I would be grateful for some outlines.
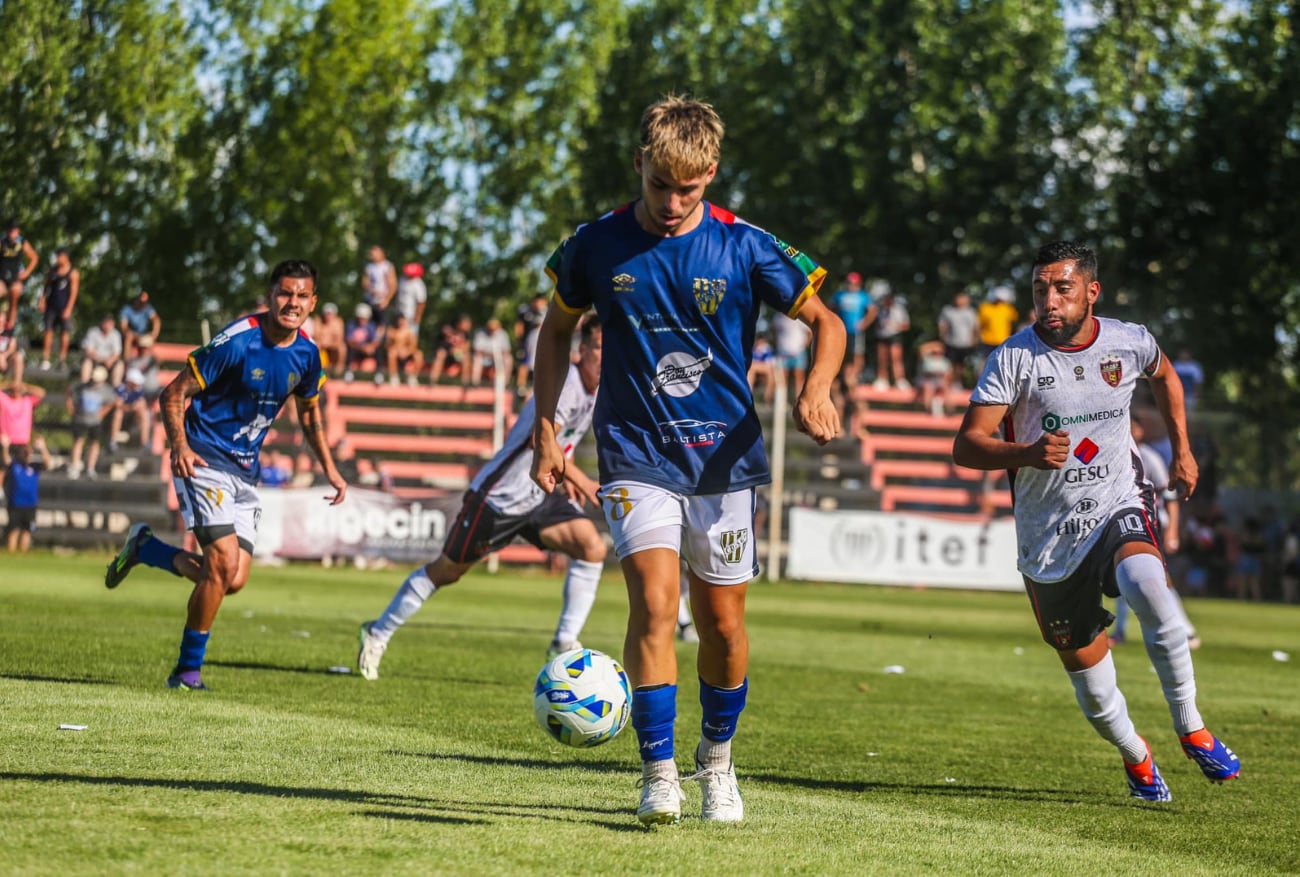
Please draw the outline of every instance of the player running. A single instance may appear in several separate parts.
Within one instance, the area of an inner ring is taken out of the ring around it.
[[[569,365],[556,413],[567,466],[567,478],[555,490],[545,493],[529,478],[535,411],[533,398],[525,403],[503,446],[473,479],[439,558],[410,572],[379,619],[361,625],[357,665],[363,678],[377,680],[379,665],[393,634],[436,592],[457,582],[478,561],[521,537],[540,548],[564,552],[570,559],[563,590],[563,608],[547,658],[581,646],[577,639],[593,606],[607,549],[595,526],[582,510],[583,502],[598,503],[596,483],[570,463],[573,451],[590,427],[600,379],[602,354],[602,324],[594,315],[583,322],[577,362]]]
[[[699,644],[697,663],[703,719],[692,779],[703,782],[703,819],[730,823],[744,818],[730,745],[747,695],[748,640],[743,618],[747,584],[757,571],[754,531],[755,488],[771,479],[747,373],[761,303],[804,321],[814,332],[815,359],[795,408],[796,424],[821,444],[840,434],[840,419],[829,393],[846,349],[844,326],[816,295],[826,272],[800,252],[702,198],[717,169],[724,126],[710,105],[670,95],[645,110],[633,163],[641,181],[641,199],[578,229],[556,252],[547,266],[556,290],[537,343],[534,479],[548,492],[564,480],[566,464],[557,410],[571,336],[581,314],[593,305],[610,337],[595,414],[602,505],[627,582],[630,610],[623,659],[635,689],[632,716],[643,762],[639,820],[646,824],[678,822],[683,798],[674,752],[677,669],[673,640],[679,597],[679,556],[686,559]]]
[[[1102,595],[1123,596],[1140,620],[1148,655],[1160,680],[1183,750],[1212,782],[1235,778],[1241,769],[1238,757],[1207,730],[1197,707],[1193,665],[1183,621],[1166,574],[1153,507],[1154,497],[1130,434],[1130,404],[1137,379],[1146,378],[1174,448],[1169,483],[1185,499],[1194,491],[1199,473],[1188,443],[1182,387],[1171,365],[1145,327],[1092,315],[1100,290],[1095,252],[1079,243],[1056,242],[1039,249],[1031,271],[1037,322],[1011,337],[989,356],[954,444],[953,461],[969,468],[1010,471],[1020,555],[1017,561],[1044,640],[1058,651],[1084,714],[1100,735],[1120,750],[1132,796],[1151,801],[1172,800],[1144,739],[1136,732],[1118,684],[1105,630],[1114,618],[1103,606]],[[1000,424],[1005,427],[1005,440],[994,436]]]
[[[335,492],[328,502],[335,506],[344,500],[348,486],[337,470],[327,444],[319,401],[325,377],[319,349],[299,328],[316,306],[316,269],[309,261],[289,260],[277,264],[271,273],[267,312],[246,316],[225,327],[209,344],[191,353],[187,365],[161,394],[161,416],[170,445],[175,490],[187,528],[192,530],[202,550],[201,557],[160,541],[144,523],[132,525],[122,548],[106,570],[105,586],[115,589],[138,562],[194,581],[177,664],[167,680],[168,688],[206,690],[200,674],[212,625],[224,597],[243,589],[250,571],[260,507],[256,487],[260,470],[260,449],[267,431],[290,396],[295,398],[301,429]]]

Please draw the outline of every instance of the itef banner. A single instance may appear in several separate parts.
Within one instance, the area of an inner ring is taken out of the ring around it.
[[[791,579],[915,586],[1018,591],[1023,589],[1023,581],[1016,567],[1017,547],[1014,522],[1009,519],[973,523],[909,513],[826,511],[796,507],[790,510],[790,531],[786,575]]]
[[[328,487],[302,489],[260,489],[262,513],[258,528],[255,556],[295,559],[360,556],[385,558],[396,561],[428,561],[437,557],[446,539],[447,531],[460,509],[462,494],[430,494],[426,497],[398,497],[390,493],[349,487],[345,502],[333,507],[323,499],[331,493]]]

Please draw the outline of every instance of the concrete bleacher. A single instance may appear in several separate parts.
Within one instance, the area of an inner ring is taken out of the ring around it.
[[[1001,514],[1011,508],[1011,498],[1004,479],[991,484],[986,498],[985,472],[958,466],[952,462],[952,443],[969,400],[969,391],[950,391],[943,402],[948,413],[938,417],[918,406],[915,390],[877,389],[865,385],[858,387],[855,398],[862,408],[855,416],[854,429],[861,434],[861,462],[868,467],[870,488],[879,492],[879,508],[883,511],[918,511],[962,518],[983,517],[982,502]]]

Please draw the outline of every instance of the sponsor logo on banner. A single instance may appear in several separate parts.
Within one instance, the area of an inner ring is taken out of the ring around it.
[[[713,357],[710,349],[703,357],[698,357],[686,352],[676,352],[668,354],[659,360],[655,377],[652,384],[652,395],[658,395],[661,391],[670,396],[683,397],[693,394],[699,386],[703,375],[713,363]]]
[[[972,523],[901,512],[854,512],[793,508],[789,516],[791,525],[787,572],[790,577],[826,581],[1007,590],[1023,590],[1023,581],[1016,567],[1015,525],[1010,519]]]
[[[726,436],[726,423],[718,421],[701,421],[693,419],[681,419],[656,424],[660,432],[662,444],[680,444],[687,447],[698,447],[711,446]]]
[[[1118,387],[1121,381],[1123,372],[1122,360],[1114,355],[1107,355],[1100,360],[1099,365],[1099,369],[1102,377],[1108,385],[1113,388]]]
[[[705,316],[711,316],[715,314],[726,293],[726,279],[693,278],[693,293],[700,313]]]
[[[739,564],[744,558],[745,550],[749,540],[749,529],[723,531],[720,536],[720,546],[722,550],[724,561],[729,564]]]
[[[349,489],[347,503],[333,508],[320,502],[319,491],[287,489],[261,492],[264,512],[257,548],[258,556],[272,555],[289,558],[351,557],[355,556],[384,557],[390,560],[425,560],[440,553],[451,522],[460,510],[461,496],[433,493],[418,499],[398,497],[390,493],[364,489]]]

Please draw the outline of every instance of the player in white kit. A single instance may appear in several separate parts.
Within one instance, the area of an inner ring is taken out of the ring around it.
[[[1137,734],[1119,689],[1105,629],[1114,618],[1102,604],[1102,595],[1123,596],[1141,622],[1147,652],[1162,685],[1183,750],[1212,782],[1235,778],[1240,772],[1239,758],[1208,730],[1198,711],[1191,652],[1162,558],[1151,485],[1146,479],[1130,431],[1130,404],[1137,379],[1147,379],[1174,448],[1169,483],[1185,499],[1195,488],[1198,472],[1187,438],[1182,387],[1169,362],[1145,327],[1092,315],[1101,290],[1094,251],[1074,242],[1056,242],[1039,249],[1031,272],[1037,323],[1015,334],[989,356],[953,446],[954,462],[973,469],[1007,469],[1012,485],[1018,541],[1018,564],[1044,640],[1058,651],[1085,716],[1103,738],[1120,749],[1132,796],[1152,801],[1172,799],[1145,740]]]
[[[376,680],[381,659],[393,634],[437,591],[457,582],[476,561],[512,542],[517,535],[542,548],[562,551],[571,558],[564,585],[563,610],[549,652],[551,656],[581,645],[576,641],[594,602],[606,552],[602,537],[580,506],[583,501],[596,502],[596,482],[569,464],[564,485],[547,495],[530,480],[535,402],[528,400],[499,451],[474,478],[439,558],[412,571],[379,619],[361,625],[358,669],[365,679]],[[590,427],[600,376],[602,329],[594,315],[583,324],[578,363],[570,365],[557,410],[566,459]]]

